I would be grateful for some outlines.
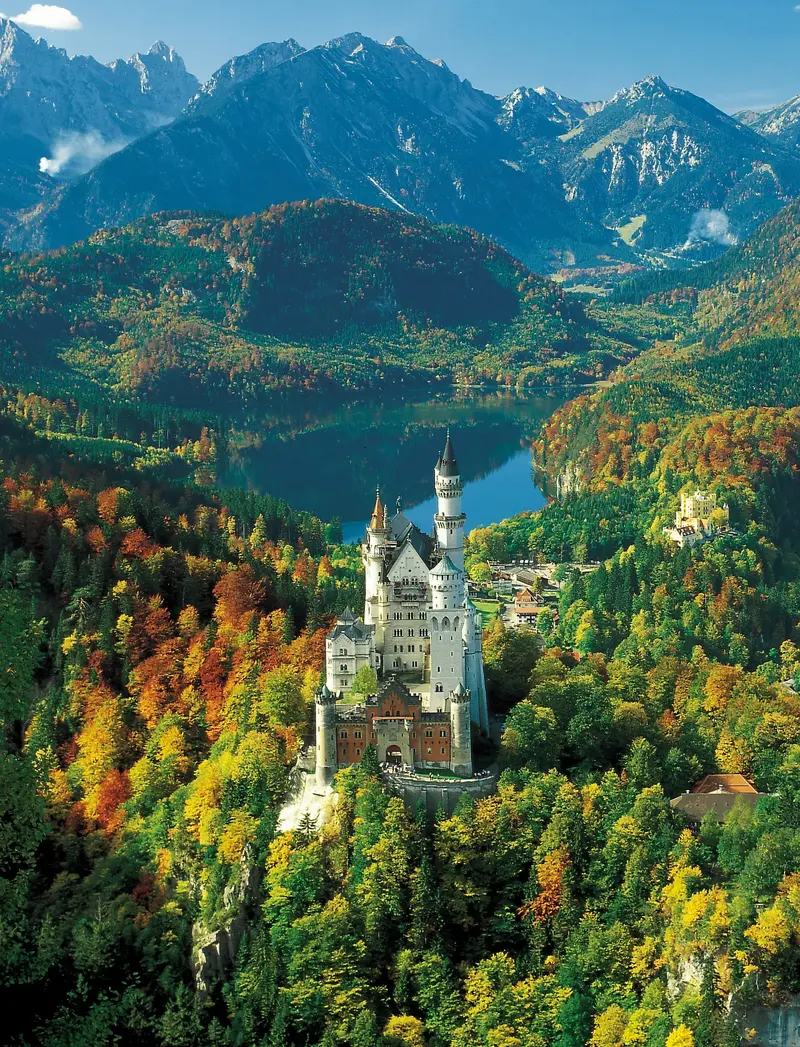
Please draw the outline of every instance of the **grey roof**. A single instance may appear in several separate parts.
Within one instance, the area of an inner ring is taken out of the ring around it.
[[[671,807],[679,811],[691,822],[700,822],[706,814],[711,813],[716,821],[723,822],[736,803],[740,802],[753,806],[762,796],[758,793],[752,793],[712,792],[710,793],[685,793],[671,801]]]
[[[454,477],[460,475],[450,435],[450,431],[448,427],[444,451],[437,465],[437,469],[442,476],[449,477]]]
[[[398,541],[397,547],[392,554],[386,569],[391,569],[405,547],[409,544],[416,551],[426,565],[429,564],[433,551],[433,541],[431,537],[422,533],[414,524],[409,523],[409,526]]]
[[[374,633],[375,629],[374,625],[366,625],[360,618],[356,619],[351,612],[349,618],[343,614],[329,635],[330,640],[335,640],[344,635],[348,638],[354,641],[361,641],[365,640]]]
[[[390,522],[390,530],[395,540],[401,540],[409,529],[414,526],[408,518],[399,510]]]

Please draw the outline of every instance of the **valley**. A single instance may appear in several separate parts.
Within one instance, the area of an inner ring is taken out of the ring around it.
[[[0,1040],[14,1047],[787,1047],[800,986],[800,168],[796,102],[733,116],[653,75],[598,102],[579,102],[542,87],[489,95],[395,36],[385,44],[355,32],[307,49],[291,37],[230,59],[202,85],[167,44],[107,65],[47,45],[0,15],[0,733]]]

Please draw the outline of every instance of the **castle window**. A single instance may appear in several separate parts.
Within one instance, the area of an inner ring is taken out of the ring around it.
[[[428,630],[425,628],[421,628],[419,632],[419,636],[422,638],[426,638],[428,635]]]
[[[404,648],[403,645],[400,645],[400,649],[399,647],[400,653],[402,653],[404,652]]]
[[[448,618],[444,617],[442,620],[442,628],[445,629],[445,628],[449,628],[450,623]]]
[[[437,666],[437,673],[440,673],[441,671],[441,667],[439,666]]]
[[[431,748],[427,748],[426,750],[426,754],[428,755],[432,755],[432,750]]]
[[[410,611],[407,615],[408,620],[414,620],[414,612]]]
[[[435,690],[436,693],[442,693],[443,691],[443,685],[440,683],[436,685]]]
[[[415,651],[415,645],[409,645],[409,648],[408,646],[409,653],[414,653]]]
[[[346,657],[348,652],[346,648],[340,648],[339,653],[341,658],[342,657]]]
[[[400,660],[398,659],[394,659],[393,663],[393,667],[395,668],[399,668],[400,666]]]
[[[356,748],[355,750],[355,754],[356,756],[360,756],[361,754],[361,750],[360,748]]]
[[[414,668],[414,669],[418,668],[418,663],[416,660],[412,662],[412,668]]]
[[[340,739],[347,739],[348,735],[348,734],[347,730],[340,730],[340,731],[339,735]]]
[[[441,748],[441,753],[442,755],[446,755],[446,748],[444,747]],[[357,751],[358,753],[358,750]]]
[[[402,637],[403,634],[402,629],[394,629],[393,633],[394,637]]]
[[[423,611],[424,612],[421,612],[419,617],[421,621],[427,620],[427,613]]]
[[[425,737],[428,738],[432,738],[433,736],[433,730],[431,729],[426,729],[425,732]]]
[[[346,664],[340,664],[340,672],[343,673],[347,673],[348,671],[348,665]]]
[[[447,730],[445,729],[441,729],[440,732],[440,737],[442,738],[446,738],[447,736]],[[360,734],[357,734],[358,737],[360,737]]]
[[[407,634],[409,637],[413,637],[414,635],[414,631],[413,629],[409,629],[407,630]]]
[[[362,734],[361,730],[355,730],[354,733],[354,738],[358,739],[362,739]],[[444,732],[443,735],[444,737]]]

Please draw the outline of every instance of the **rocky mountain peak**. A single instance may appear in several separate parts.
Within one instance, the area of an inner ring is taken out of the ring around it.
[[[165,58],[172,61],[177,56],[172,47],[171,47],[161,40],[159,40],[152,44],[147,53],[148,55]]]
[[[190,111],[194,111],[208,99],[218,100],[226,96],[238,86],[271,69],[304,53],[306,49],[293,38],[280,42],[265,42],[247,53],[233,58],[220,67],[200,89],[199,93],[192,101],[188,107]]]

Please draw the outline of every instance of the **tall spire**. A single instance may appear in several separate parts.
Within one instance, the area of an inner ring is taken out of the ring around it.
[[[370,530],[385,530],[385,509],[381,500],[379,485],[376,489],[376,499],[370,523]]]
[[[459,470],[452,443],[450,432],[450,428],[448,425],[444,451],[438,464],[438,470],[441,475],[447,477],[459,476]]]

